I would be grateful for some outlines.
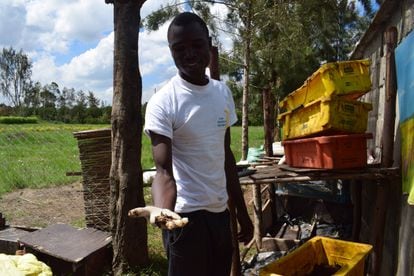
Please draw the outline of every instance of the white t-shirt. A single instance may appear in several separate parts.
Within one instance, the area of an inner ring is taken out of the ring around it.
[[[147,135],[150,131],[171,138],[172,144],[173,172],[177,187],[177,198],[175,212],[190,212],[203,209],[213,212],[221,212],[226,209],[228,197],[226,187],[226,179],[224,165],[225,154],[224,149],[224,141],[226,129],[237,121],[233,99],[230,91],[224,83],[209,78],[209,84],[203,86],[193,85],[176,75],[164,87],[151,97],[147,105],[144,130]]]

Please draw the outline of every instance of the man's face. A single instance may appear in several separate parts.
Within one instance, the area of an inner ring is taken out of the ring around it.
[[[197,84],[205,80],[205,69],[208,65],[210,60],[210,40],[206,33],[200,25],[196,23],[186,26],[172,26],[168,38],[170,50],[176,66],[181,76],[188,81]]]

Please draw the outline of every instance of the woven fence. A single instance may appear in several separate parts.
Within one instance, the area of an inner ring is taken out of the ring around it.
[[[109,175],[111,164],[111,129],[102,129],[100,130],[95,130],[76,132],[74,135],[78,142],[79,152],[79,157],[81,162],[83,191],[84,198],[86,227],[92,227],[105,231],[110,231],[110,223],[109,212],[110,196]]]

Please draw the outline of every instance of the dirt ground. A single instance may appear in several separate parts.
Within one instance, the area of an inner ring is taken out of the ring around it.
[[[67,185],[48,188],[36,189],[23,189],[0,196],[0,212],[6,219],[6,224],[13,226],[20,226],[34,228],[42,228],[55,223],[63,223],[72,225],[76,227],[85,227],[85,213],[82,186],[82,182],[77,182]],[[246,202],[251,214],[252,212],[252,192],[248,190],[244,193]]]
[[[0,211],[6,219],[6,224],[13,225],[31,227],[44,227],[50,224],[59,223],[71,224],[77,226],[83,226],[84,220],[84,205],[82,189],[82,185],[79,181],[71,184],[58,187],[37,189],[23,189],[3,195],[0,199]]]

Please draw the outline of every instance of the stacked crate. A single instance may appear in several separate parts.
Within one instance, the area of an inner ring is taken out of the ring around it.
[[[298,167],[325,168],[349,168],[362,167],[366,165],[366,139],[371,138],[372,134],[365,133],[367,127],[368,113],[372,108],[372,104],[359,101],[357,99],[371,90],[371,83],[369,71],[370,60],[356,60],[327,63],[323,65],[307,79],[301,87],[291,93],[282,100],[279,105],[284,112],[277,117],[282,124],[283,128],[282,137],[287,165]]]

